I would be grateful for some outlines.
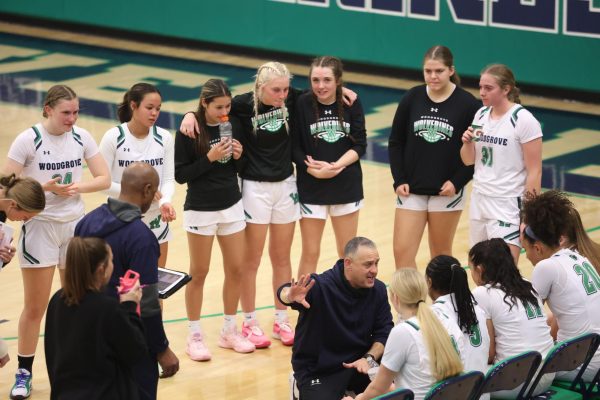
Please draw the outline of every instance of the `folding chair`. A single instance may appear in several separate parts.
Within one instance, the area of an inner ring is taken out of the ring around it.
[[[591,399],[600,399],[600,370],[598,370],[591,382],[583,382],[582,376],[586,369],[582,366],[580,372],[572,383],[571,381],[556,379],[551,386],[558,388],[578,392],[582,394],[584,400]],[[600,335],[592,333],[588,335],[596,335],[596,341],[591,346],[588,353],[589,358],[585,363],[585,368],[588,365],[600,345]]]
[[[536,398],[552,400],[569,399],[569,400],[588,399],[587,388],[583,382],[581,377],[599,345],[598,339],[599,335],[594,333],[588,333],[557,343],[551,350],[546,357],[539,372],[533,382],[527,394],[526,398]],[[543,375],[547,373],[575,370],[578,366],[582,367],[573,382],[568,389],[553,385],[544,393],[535,397],[532,397],[536,386]],[[581,393],[573,390],[577,390],[578,386]]]
[[[536,351],[528,351],[500,361],[490,368],[486,374],[478,392],[471,397],[471,400],[477,400],[482,394],[505,390],[511,390],[516,388],[520,385],[523,385],[516,399],[519,400],[523,399],[529,384],[533,378],[538,367],[542,360],[541,354]]]
[[[379,396],[373,399],[374,400],[413,400],[414,398],[414,394],[411,389],[400,388],[398,389],[393,391]]]
[[[430,389],[424,399],[427,400],[465,400],[470,399],[472,395],[478,391],[480,385],[483,380],[484,376],[480,371],[471,371],[463,374],[440,381]]]

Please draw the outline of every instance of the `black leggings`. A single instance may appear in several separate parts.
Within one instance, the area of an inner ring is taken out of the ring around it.
[[[346,391],[353,391],[358,394],[363,392],[369,384],[370,380],[367,374],[360,373],[354,368],[340,370],[326,375],[316,375],[306,379],[302,382],[298,382],[300,400],[340,400],[344,396]]]

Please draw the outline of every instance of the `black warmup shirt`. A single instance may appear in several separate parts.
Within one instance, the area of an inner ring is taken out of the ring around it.
[[[237,164],[241,166],[244,162],[236,162],[230,157],[210,162],[206,154],[199,154],[195,140],[184,135],[178,131],[175,138],[175,179],[179,184],[187,183],[188,188],[184,205],[184,210],[204,211],[217,211],[226,209],[237,203],[241,198],[237,177]],[[220,141],[219,128],[218,126],[208,126],[209,144],[213,146]],[[230,116],[230,121],[232,125],[234,138],[240,141],[241,126],[237,118]],[[248,149],[244,146],[242,158]]]
[[[305,93],[298,99],[292,132],[293,140],[293,157],[297,171],[297,183],[300,202],[306,204],[329,205],[355,202],[363,199],[362,172],[359,160],[348,166],[336,176],[330,179],[318,179],[309,174],[304,161],[308,155],[317,161],[335,162],[350,149],[354,150],[360,158],[365,152],[367,144],[366,139],[365,119],[361,103],[358,98],[351,107],[344,106],[343,127],[338,117],[338,105],[337,101],[329,106],[318,103],[316,109],[312,93]]]
[[[119,303],[114,299],[102,293],[87,291],[79,305],[67,306],[62,297],[62,288],[50,300],[47,312],[44,338],[46,362],[51,388],[51,399],[84,399],[88,400],[103,399],[138,399],[138,390],[132,374],[132,368],[143,356],[147,349],[141,321],[136,312],[136,304],[132,302]]]
[[[233,98],[231,114],[239,118],[243,129],[240,141],[244,147],[244,151],[247,162],[240,172],[240,178],[256,181],[278,182],[284,180],[293,174],[293,166],[291,160],[291,140],[284,121],[292,119],[296,100],[302,91],[291,88],[286,101],[287,115],[285,119],[282,108],[259,104],[257,117],[255,118],[253,92],[240,95]],[[253,123],[256,119],[256,131],[254,131]]]
[[[391,171],[394,179],[394,190],[401,184],[409,183],[410,193],[425,195],[437,195],[445,181],[450,180],[458,192],[473,178],[473,166],[466,167],[460,159],[460,149],[462,145],[462,134],[471,124],[476,111],[481,107],[481,103],[464,89],[457,87],[447,100],[439,103],[433,102],[426,93],[426,85],[421,85],[411,89],[402,97],[395,115],[389,141],[389,158]]]

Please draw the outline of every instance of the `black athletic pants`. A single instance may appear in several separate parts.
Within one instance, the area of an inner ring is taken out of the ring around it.
[[[344,396],[346,391],[353,391],[358,394],[364,391],[370,382],[368,375],[360,373],[354,368],[349,369],[343,369],[327,375],[316,375],[306,379],[302,382],[298,382],[298,387],[300,396],[300,400],[339,400]]]

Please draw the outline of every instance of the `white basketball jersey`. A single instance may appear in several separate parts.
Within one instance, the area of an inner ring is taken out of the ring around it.
[[[486,373],[488,369],[488,361],[490,342],[489,334],[487,329],[485,312],[476,303],[474,306],[476,316],[479,323],[476,327],[472,328],[472,334],[461,332],[465,342],[463,360],[465,371],[477,370]],[[458,328],[458,315],[452,302],[453,298],[453,294],[448,294],[437,298],[432,307],[436,313],[442,312],[450,318]]]
[[[468,341],[465,338],[456,321],[452,317],[451,319],[450,313],[446,312],[445,308],[432,306],[432,310],[437,317],[448,333],[451,339],[453,345],[456,350],[457,351],[464,366],[467,360],[466,357],[467,350],[466,350]]]
[[[22,175],[31,177],[43,184],[55,178],[60,178],[60,183],[81,182],[84,161],[98,154],[98,148],[94,140],[86,130],[74,125],[71,131],[57,136],[49,134],[40,122],[19,134],[11,146],[8,154],[9,158],[24,166]],[[70,222],[84,215],[84,205],[80,194],[69,197],[62,197],[46,191],[46,208],[34,218],[42,220],[61,222]]]
[[[551,257],[538,263],[533,270],[532,281],[535,288],[543,299],[547,300],[549,306],[557,320],[559,327],[557,339],[562,340],[568,339],[587,332],[593,332],[600,333],[600,277],[588,259],[576,252],[569,249],[561,249]]]
[[[159,127],[153,126],[147,136],[142,139],[137,139],[129,130],[126,122],[107,131],[100,142],[100,150],[111,171],[111,187],[107,192],[112,197],[118,197],[121,189],[120,183],[124,169],[133,162],[144,162],[150,164],[157,172],[160,178],[159,189],[162,195],[160,202],[153,202],[147,214],[155,213],[158,209],[160,204],[171,203],[174,192],[174,143],[173,138],[169,131]]]
[[[504,300],[505,292],[498,288],[485,285],[474,289],[473,294],[477,302],[494,325],[496,350],[496,362],[526,351],[534,350],[540,352],[544,358],[553,345],[553,341],[550,335],[550,329],[546,322],[546,315],[539,299],[536,307],[528,304],[526,308],[518,298],[512,309]]]
[[[391,371],[396,372],[395,383],[396,387],[409,388],[415,393],[415,400],[423,399],[435,381],[431,373],[430,357],[424,342],[420,326],[416,317],[412,317],[406,321],[398,324],[391,331],[385,346],[381,364]]]
[[[492,107],[484,107],[477,111],[472,124],[482,125],[483,133],[475,144],[475,169],[473,183],[473,188],[485,195],[493,197],[518,197],[523,195],[527,176],[521,145],[543,136],[540,124],[531,113],[519,104],[515,104],[506,114],[496,121],[491,118]]]

